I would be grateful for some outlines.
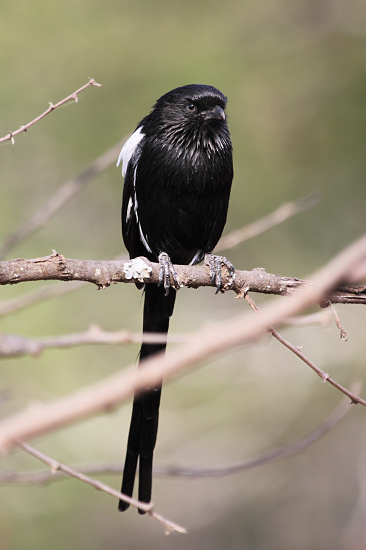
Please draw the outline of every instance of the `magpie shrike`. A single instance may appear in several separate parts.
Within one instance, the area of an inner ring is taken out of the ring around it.
[[[124,242],[131,258],[142,256],[160,264],[160,285],[146,284],[143,318],[143,332],[167,333],[179,282],[172,263],[194,265],[204,259],[209,266],[211,279],[216,282],[217,291],[221,290],[221,265],[225,265],[230,274],[234,276],[234,268],[225,258],[211,254],[222,233],[226,220],[233,173],[231,140],[225,113],[227,98],[217,89],[209,85],[192,84],[173,89],[158,99],[149,115],[144,118],[122,148],[117,165],[122,164],[122,175],[124,179],[122,210],[122,230]],[[161,384],[153,388],[149,388],[142,394],[135,396],[128,439],[121,492],[132,497],[136,469],[139,462],[139,500],[147,503],[151,501],[153,453],[157,437]],[[140,353],[140,362],[152,354],[165,350],[166,344],[143,344]],[[120,499],[119,510],[125,511],[130,505]]]

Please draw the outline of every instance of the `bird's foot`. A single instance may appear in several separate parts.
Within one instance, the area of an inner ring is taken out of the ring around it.
[[[165,291],[165,295],[168,295],[171,286],[176,290],[180,289],[180,284],[178,275],[174,267],[168,254],[164,252],[161,252],[158,257],[160,266],[159,273],[159,286],[163,284]]]
[[[225,267],[228,273],[229,279],[229,287],[235,279],[235,270],[233,266],[229,260],[225,257],[211,254],[205,254],[204,262],[209,268],[209,272],[211,283],[216,283],[216,295],[219,291],[224,292],[222,281],[222,267]]]

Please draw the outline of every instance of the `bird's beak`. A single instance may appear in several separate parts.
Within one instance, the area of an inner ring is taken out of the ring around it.
[[[203,112],[202,114],[205,119],[225,120],[226,116],[224,110],[219,106],[217,105],[213,107],[213,108]]]

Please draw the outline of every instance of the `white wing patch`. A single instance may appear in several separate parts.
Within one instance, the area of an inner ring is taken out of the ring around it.
[[[133,182],[134,192],[134,199],[133,203],[134,211],[139,230],[140,235],[140,239],[143,244],[148,252],[152,253],[151,249],[148,243],[147,238],[144,234],[141,225],[139,218],[138,211],[138,205],[136,191],[136,177],[137,167],[136,165],[134,172],[134,178]]]
[[[126,218],[126,222],[127,224],[131,217],[131,212],[133,205],[133,201],[131,197],[130,197],[127,208]]]
[[[122,161],[122,175],[124,178],[129,164],[129,163],[139,144],[145,135],[142,131],[142,127],[139,127],[130,137],[125,143],[118,158],[117,165],[117,168]],[[126,218],[126,224],[131,217],[133,208],[140,235],[140,239],[147,251],[151,253],[151,250],[147,241],[147,239],[142,230],[138,214],[138,205],[136,193],[136,178],[137,164],[134,171],[133,187],[134,189],[134,196],[129,199],[127,207]]]
[[[128,165],[137,147],[145,135],[142,131],[142,127],[139,127],[130,137],[126,142],[123,147],[118,158],[117,164],[117,168],[122,161],[122,176],[125,177]]]
[[[140,222],[138,224],[140,235],[141,242],[142,242],[148,252],[152,253],[151,248],[150,248],[146,238],[144,234],[143,233]]]
[[[151,249],[148,243],[147,238],[144,234],[141,225],[139,218],[138,211],[138,205],[136,193],[136,177],[137,167],[135,165],[133,182],[134,196],[129,198],[126,215],[126,223],[128,223],[132,215],[132,209],[135,216],[136,222],[138,226],[141,241],[145,247],[148,252],[152,253]]]
[[[189,265],[195,265],[196,262],[202,253],[202,250],[198,250],[195,255],[191,261]]]

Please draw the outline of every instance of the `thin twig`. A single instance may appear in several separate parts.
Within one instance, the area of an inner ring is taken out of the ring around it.
[[[58,189],[53,196],[50,197],[46,204],[29,219],[25,223],[12,233],[6,237],[0,246],[0,259],[4,258],[19,242],[24,240],[44,225],[69,201],[88,183],[95,177],[114,163],[122,146],[123,140],[114,145],[94,161],[76,177],[71,179]]]
[[[10,132],[6,135],[0,139],[0,143],[6,141],[10,140],[13,145],[15,142],[14,137],[22,132],[27,132],[28,128],[35,124],[50,113],[62,105],[74,99],[74,102],[78,102],[78,95],[89,86],[94,86],[101,87],[102,85],[98,83],[91,77],[88,82],[80,88],[54,105],[51,101],[48,108],[45,111],[30,122],[20,127],[18,130]]]
[[[286,319],[286,324],[292,326],[302,326],[319,325],[325,328],[329,327],[332,321],[333,317],[331,312],[322,308],[321,310],[314,313],[309,314],[305,315],[300,315]]]
[[[86,283],[81,281],[72,281],[67,285],[60,285],[55,283],[50,285],[45,285],[32,291],[24,293],[16,298],[10,299],[0,303],[0,317],[2,317],[15,313],[49,299],[66,295],[86,286]]]
[[[343,329],[340,319],[337,312],[335,308],[331,302],[329,302],[330,307],[335,321],[337,327],[340,333],[340,338],[344,341],[348,341],[348,336],[347,331]]]
[[[316,193],[312,193],[311,195],[298,199],[300,200],[285,203],[269,214],[252,223],[247,225],[240,229],[235,230],[226,235],[223,236],[218,243],[215,250],[226,250],[234,247],[249,239],[257,236],[262,233],[279,224],[291,217],[318,204],[320,200],[320,195]]]
[[[57,336],[38,338],[31,338],[20,336],[16,334],[10,334],[0,333],[0,358],[27,355],[35,357],[39,356],[44,350],[51,349],[60,349],[79,346],[94,345],[127,345],[135,343],[141,344],[142,342],[151,344],[166,343],[168,339],[167,334],[157,333],[134,333],[127,330],[111,331],[104,331],[97,325],[92,324],[88,331]],[[286,319],[284,323],[293,325],[297,323],[301,324],[318,323],[324,323],[324,314],[329,319],[327,312],[321,311],[316,314],[299,318]],[[189,335],[179,334],[169,334],[169,343],[181,343],[189,340]]]
[[[143,503],[135,499],[123,494],[104,483],[93,479],[90,477],[48,456],[24,442],[18,441],[17,446],[27,453],[31,455],[49,466],[52,472],[62,471],[67,475],[85,483],[97,489],[118,499],[121,499],[135,507],[143,510],[163,525],[165,529],[166,534],[173,532],[185,533],[187,532],[185,528],[166,518],[160,514],[154,511],[154,506],[151,502],[150,504]]]
[[[37,338],[28,338],[17,335],[0,333],[0,357],[14,357],[24,355],[38,356],[43,351],[47,349],[60,349],[78,346],[104,344],[102,345],[125,345],[142,342],[151,344],[167,342],[167,335],[159,333],[133,333],[127,330],[111,331],[105,331],[96,325],[92,325],[86,332],[68,334],[60,336]],[[181,343],[185,341],[184,335],[170,335],[168,341]]]
[[[285,445],[275,448],[252,459],[229,465],[202,468],[182,466],[154,466],[154,475],[169,477],[191,477],[195,478],[216,477],[221,477],[253,469],[277,460],[300,453],[323,437],[339,423],[351,409],[349,400],[343,399],[330,414],[327,419],[308,434]],[[0,484],[29,484],[44,485],[50,482],[66,478],[67,474],[61,470],[56,471],[42,470],[27,472],[19,472],[7,470],[0,473]],[[121,475],[123,471],[121,464],[103,464],[99,465],[78,465],[73,468],[81,474],[92,475]],[[360,384],[352,384],[352,391],[358,394],[361,388]]]
[[[276,339],[301,359],[305,363],[321,378],[323,382],[327,382],[345,395],[348,396],[352,403],[356,404],[360,404],[366,407],[366,401],[350,390],[338,383],[337,381],[330,377],[330,375],[321,369],[316,365],[309,359],[304,355],[299,347],[293,345],[284,338],[271,326],[268,330]]]
[[[230,465],[200,469],[183,467],[175,467],[155,468],[154,473],[158,475],[190,477],[198,478],[207,477],[220,477],[237,473],[253,469],[292,455],[298,454],[315,443],[329,432],[334,426],[340,422],[351,409],[350,404],[355,404],[344,399],[332,412],[327,419],[310,433],[303,437],[283,446],[278,447],[250,460]],[[351,389],[356,393],[361,390],[361,384],[353,384]]]
[[[352,403],[357,403],[366,406],[366,401],[350,390],[346,388],[330,377],[331,376],[316,365],[302,353],[301,348],[292,344],[276,331],[273,326],[268,326],[267,332],[269,333],[276,339],[291,351],[313,370],[322,380],[323,382],[327,382],[333,386],[345,395],[349,397]],[[251,307],[256,313],[261,313],[258,307],[248,295],[244,297]]]

